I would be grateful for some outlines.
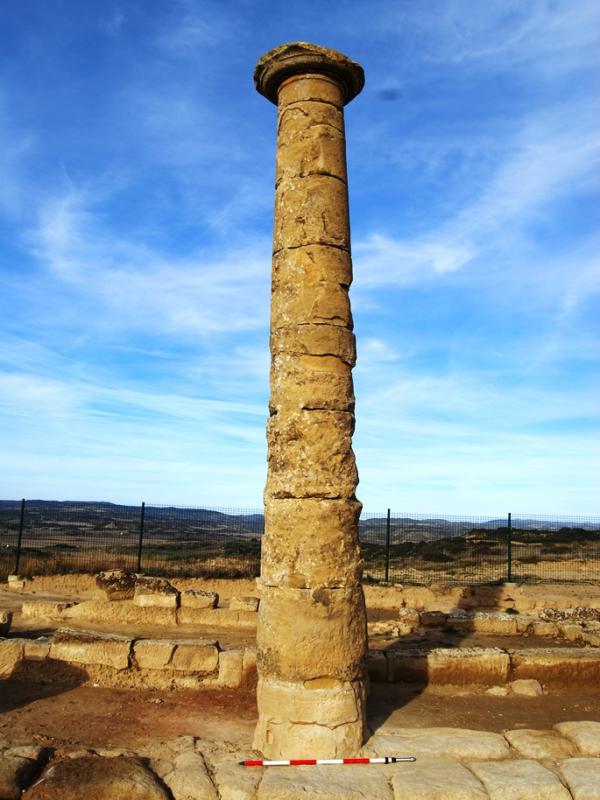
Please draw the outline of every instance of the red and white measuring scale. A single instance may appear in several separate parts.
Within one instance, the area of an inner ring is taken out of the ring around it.
[[[240,762],[240,765],[249,767],[256,766],[262,767],[275,766],[327,765],[334,765],[349,764],[353,765],[370,764],[390,764],[404,762],[416,762],[416,757],[381,757],[379,758],[355,758],[333,759],[302,759],[280,760],[248,760]]]

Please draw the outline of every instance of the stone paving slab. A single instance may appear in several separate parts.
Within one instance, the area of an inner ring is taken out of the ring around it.
[[[559,771],[565,781],[571,792],[573,800],[600,800],[600,759],[594,758],[570,758],[559,763]]]
[[[573,743],[555,731],[549,730],[537,730],[524,729],[508,731],[504,735],[513,749],[523,758],[544,759],[553,759],[568,758],[577,754],[577,750]]]
[[[469,763],[469,767],[484,785],[489,795],[490,800],[571,800],[571,795],[555,774],[534,760],[508,760],[501,762],[479,762]]]
[[[488,795],[479,780],[467,769],[458,762],[452,759],[423,759],[411,764],[396,765],[398,768],[392,778],[392,785],[394,793],[394,800],[487,800]],[[357,774],[357,780],[361,778]]]
[[[266,770],[257,792],[257,800],[343,800],[393,800],[392,790],[384,773],[375,766],[307,766],[291,768],[271,768]]]
[[[510,752],[508,744],[503,735],[483,731],[453,728],[434,728],[412,729],[389,726],[381,729],[367,742],[363,749],[367,756],[414,756],[418,758],[452,758],[462,760],[495,760],[508,758]]]
[[[587,756],[600,756],[600,722],[592,721],[575,721],[559,723],[553,726],[560,734],[566,737],[576,745],[582,755]]]

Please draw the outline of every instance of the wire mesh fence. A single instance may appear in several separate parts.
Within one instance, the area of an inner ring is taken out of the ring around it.
[[[90,573],[118,568],[168,576],[225,577],[255,577],[259,575],[263,515],[261,509],[197,508],[154,505],[129,506],[104,503],[21,501],[0,501],[0,579],[14,572],[23,575],[58,574],[72,572]],[[358,526],[365,580],[419,584],[441,583],[486,584],[504,581],[596,581],[600,579],[600,517],[559,517],[520,514],[497,517],[407,514],[363,512]]]

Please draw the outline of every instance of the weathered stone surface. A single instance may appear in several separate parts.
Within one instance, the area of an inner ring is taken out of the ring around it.
[[[600,757],[600,722],[594,721],[574,721],[572,722],[565,722],[554,725],[554,729],[574,743],[582,755]]]
[[[12,574],[7,576],[7,586],[10,591],[20,591],[25,589],[28,582],[26,579],[21,576],[14,574]]]
[[[0,678],[6,678],[10,676],[23,658],[24,646],[24,640],[20,639],[2,639],[0,642]]]
[[[267,770],[258,789],[257,800],[307,800],[311,798],[318,800],[368,800],[392,800],[392,793],[385,775],[374,766],[363,766],[358,769],[352,766],[343,765],[331,768],[326,766],[308,766],[293,770]]]
[[[78,758],[66,759],[53,763],[36,783],[24,793],[23,800],[78,800],[90,800],[94,798],[105,800],[169,800],[168,795],[151,772],[138,759],[126,758],[103,758],[95,756],[84,756]]]
[[[24,640],[24,658],[27,660],[44,660],[48,657],[52,640],[48,637],[39,637],[32,640]]]
[[[167,608],[177,608],[179,604],[179,593],[166,579],[151,577],[138,577],[135,586],[133,601],[134,605],[145,607],[145,606]]]
[[[485,694],[492,696],[499,697],[505,697],[509,695],[510,691],[507,686],[493,686],[486,690]]]
[[[452,627],[458,630],[471,631],[487,635],[514,635],[517,631],[517,619],[512,615],[499,612],[493,612],[480,611],[469,613],[465,615],[454,615],[451,620]]]
[[[170,662],[170,667],[175,670],[180,671],[185,671],[209,673],[217,669],[219,657],[218,646],[217,641],[201,640],[178,643]]]
[[[290,104],[299,104],[298,107],[307,113],[315,105],[327,104],[333,106],[339,113],[344,105],[343,96],[337,83],[326,76],[317,74],[314,69],[310,75],[296,76],[292,79],[284,81],[279,88],[278,103],[279,108],[285,110]],[[340,113],[338,120],[342,118]]]
[[[226,608],[205,609],[189,608],[179,608],[177,611],[177,623],[180,625],[205,625],[217,628],[234,628],[250,630],[255,629],[257,624],[257,612],[237,611]]]
[[[112,601],[133,599],[137,575],[133,571],[118,569],[101,572],[95,578],[96,585],[105,595],[107,600]]]
[[[420,613],[420,624],[426,628],[441,628],[445,626],[449,616],[445,613],[440,611],[424,611]]]
[[[595,648],[586,647],[576,648],[554,648],[525,649],[510,651],[512,674],[517,679],[524,678],[533,678],[538,680],[545,686],[562,686],[593,685],[600,682],[600,652]]]
[[[360,576],[361,563],[357,529],[361,506],[357,501],[307,499],[290,499],[272,500],[265,509],[265,533],[263,537],[263,554],[261,566],[261,579],[265,585],[298,588],[355,586]],[[327,531],[327,538],[322,535],[322,531]]]
[[[218,682],[220,686],[232,688],[239,687],[242,683],[244,650],[227,650],[219,653],[219,665]]]
[[[103,624],[150,625],[171,626],[176,624],[178,609],[161,607],[142,607],[134,605],[132,601],[114,602],[103,600],[89,600],[74,605],[63,612],[64,619]],[[197,612],[202,613],[203,609]]]
[[[135,642],[133,649],[134,654],[137,664],[140,669],[164,669],[169,663],[175,649],[176,642],[169,640],[140,640]]]
[[[0,753],[0,797],[3,800],[18,800],[22,796],[22,791],[29,783],[33,777],[37,764],[37,759],[32,759],[22,756],[6,753]]]
[[[511,760],[503,762],[487,763],[470,763],[469,767],[484,785],[491,800],[571,800],[569,793],[557,777],[551,771],[535,761],[527,760]]]
[[[315,410],[352,412],[355,404],[355,398],[350,370],[349,366],[340,357],[333,355],[306,355],[293,358],[286,354],[274,355],[271,373],[271,395],[269,404],[270,414]]]
[[[320,104],[314,103],[301,108],[297,106],[283,109],[280,118],[276,167],[276,186],[282,181],[314,175],[328,175],[336,177],[342,181],[346,182],[345,142],[341,109],[328,109],[330,118],[337,110],[337,119],[333,125],[321,122],[323,116]]]
[[[488,796],[478,779],[473,776],[470,771],[453,759],[437,759],[423,758],[412,764],[403,764],[392,778],[392,784],[395,800],[487,800]]]
[[[381,732],[371,737],[364,748],[365,754],[374,757],[380,757],[398,755],[411,755],[417,758],[451,758],[461,760],[498,760],[507,758],[509,754],[509,747],[504,737],[497,733],[455,728],[433,728],[411,729],[385,725]]]
[[[559,631],[556,623],[547,621],[539,621],[531,623],[531,631],[533,635],[544,637],[556,637]]]
[[[12,621],[12,612],[8,610],[2,610],[0,613],[0,637],[6,636],[9,633]]]
[[[57,660],[85,664],[98,664],[108,666],[120,670],[128,668],[132,640],[128,637],[85,631],[74,630],[67,628],[61,628],[56,631],[50,650],[50,658]]]
[[[204,758],[210,767],[214,782],[218,790],[220,800],[255,800],[257,787],[262,778],[264,770],[260,768],[247,768],[240,765],[239,761],[244,759],[261,758],[258,753],[247,753],[241,754],[233,752],[216,752],[208,753],[203,751]]]
[[[60,619],[63,611],[71,607],[74,603],[62,602],[55,602],[31,601],[22,603],[22,613],[24,618],[29,619]]]
[[[572,743],[555,731],[523,729],[507,731],[504,736],[519,756],[528,759],[553,759],[568,758],[576,754],[576,750]]]
[[[192,751],[186,751],[177,756],[174,760],[174,770],[163,776],[163,780],[172,792],[174,800],[218,800],[217,792],[207,772],[204,760],[200,754]]]
[[[508,677],[510,660],[508,654],[498,648],[444,648],[403,647],[388,651],[388,678],[390,682],[425,683],[464,685],[494,685],[506,683]]]
[[[243,657],[242,668],[242,678],[241,685],[246,688],[252,689],[256,687],[257,683],[257,667],[256,663],[257,657],[257,652],[256,648],[245,648]]]
[[[579,641],[582,637],[582,629],[580,625],[576,623],[565,622],[558,625],[560,635],[566,639],[570,641]]]
[[[543,695],[543,689],[539,681],[532,679],[518,679],[510,682],[510,689],[512,694],[524,697],[537,697]]]
[[[257,612],[259,605],[259,598],[254,596],[247,596],[243,597],[233,597],[230,599],[229,608],[233,611],[242,611]]]
[[[559,770],[571,793],[574,800],[600,800],[600,760],[596,758],[570,758],[559,763]]]
[[[284,327],[280,327],[272,331],[270,339],[272,352],[275,357],[296,356],[295,363],[299,366],[307,366],[304,357],[338,358],[347,366],[353,366],[356,358],[356,348],[354,335],[348,328],[334,325],[320,324],[301,324],[297,323]],[[333,366],[332,362],[328,362],[328,366]]]
[[[398,622],[399,632],[402,634],[408,634],[413,632],[418,627],[420,620],[420,614],[416,609],[406,608],[399,608],[398,617]]]
[[[361,586],[335,589],[307,589],[275,588],[262,586],[261,605],[257,635],[259,673],[294,681],[326,676],[340,680],[353,680],[362,678],[366,668],[366,654],[364,646],[366,637],[366,614]]]
[[[180,593],[180,603],[183,608],[203,608],[213,609],[217,607],[219,602],[219,597],[218,593],[200,590],[188,589]]]

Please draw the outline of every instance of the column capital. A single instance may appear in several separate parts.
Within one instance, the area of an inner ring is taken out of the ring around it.
[[[321,74],[329,76],[335,80],[343,87],[345,105],[351,101],[364,87],[364,71],[360,65],[343,54],[331,49],[305,42],[295,42],[282,45],[269,51],[258,60],[254,72],[254,80],[257,91],[276,105],[278,101],[278,90],[282,82],[291,75],[312,74]]]

